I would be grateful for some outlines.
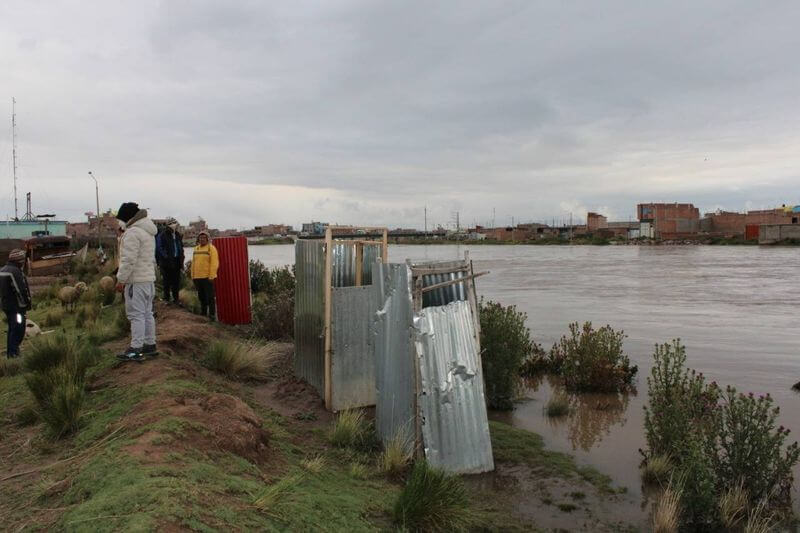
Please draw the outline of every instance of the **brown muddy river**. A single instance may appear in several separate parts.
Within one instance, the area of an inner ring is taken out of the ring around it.
[[[649,375],[654,344],[680,338],[686,346],[688,365],[722,384],[732,384],[741,392],[770,393],[782,410],[781,421],[800,439],[800,395],[791,391],[791,386],[800,380],[800,248],[726,246],[475,246],[437,245],[429,246],[390,246],[390,261],[450,259],[461,257],[468,248],[476,270],[491,270],[491,274],[477,280],[478,292],[487,298],[516,306],[528,314],[528,324],[536,341],[548,349],[574,321],[591,321],[598,326],[607,324],[626,332],[625,351],[639,367],[637,394],[622,395],[572,395],[573,410],[569,417],[553,421],[544,415],[542,408],[558,385],[544,378],[529,383],[528,398],[511,413],[493,413],[494,417],[541,434],[549,448],[573,454],[579,462],[592,465],[637,496],[641,491],[638,472],[639,448],[644,447],[643,410],[647,395],[645,377]],[[251,246],[251,256],[271,266],[294,263],[293,246]],[[800,508],[800,469],[795,470],[795,509]]]

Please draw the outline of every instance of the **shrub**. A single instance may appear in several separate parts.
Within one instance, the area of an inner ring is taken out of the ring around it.
[[[481,300],[479,307],[481,334],[481,354],[487,404],[492,408],[509,410],[513,408],[513,402],[520,387],[520,373],[523,361],[533,352],[534,345],[530,337],[530,331],[525,325],[527,314],[517,311],[516,306],[504,306],[497,302]]]
[[[577,322],[569,325],[570,332],[569,336],[565,336],[551,349],[551,358],[553,370],[562,374],[567,390],[611,392],[623,390],[630,386],[638,369],[623,352],[622,347],[624,332],[615,331],[609,325],[594,331],[590,322],[586,322],[580,330]]]
[[[545,407],[546,414],[550,417],[561,417],[566,415],[570,412],[569,398],[564,394],[553,394],[548,401]]]
[[[204,362],[207,367],[226,376],[230,379],[244,379],[263,380],[267,378],[267,374],[269,369],[279,355],[279,352],[273,344],[244,343],[218,340],[214,340],[209,346]]]
[[[744,395],[729,387],[722,394],[715,383],[706,384],[704,377],[684,367],[686,357],[684,347],[677,341],[656,347],[654,366],[648,379],[649,399],[645,412],[645,431],[648,447],[645,457],[648,462],[659,454],[669,454],[682,484],[684,522],[696,529],[715,529],[741,519],[745,510],[756,528],[772,522],[774,517],[770,510],[785,508],[790,501],[793,467],[800,458],[800,449],[797,443],[786,445],[788,430],[776,425],[779,412],[769,395],[756,397],[752,394]]]
[[[295,288],[295,279],[294,266],[275,267],[271,269],[267,268],[261,261],[255,260],[249,260],[251,293],[259,293],[263,292],[269,295],[288,293],[294,294]]]
[[[282,292],[257,299],[252,308],[252,325],[254,334],[266,340],[288,340],[294,337],[294,293]]]
[[[449,475],[440,469],[430,467],[424,459],[416,462],[408,479],[395,504],[394,517],[395,522],[402,527],[412,531],[463,531],[468,529],[472,522],[472,515],[469,510],[469,502],[466,490],[460,479]]]
[[[379,469],[385,474],[391,478],[398,478],[404,474],[413,456],[413,442],[408,436],[406,431],[398,431],[397,434],[384,444],[384,449],[379,458]]]

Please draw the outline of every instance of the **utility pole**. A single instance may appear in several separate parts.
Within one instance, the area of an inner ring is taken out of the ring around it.
[[[426,235],[427,233],[427,206],[425,206],[424,209],[424,231]]]
[[[492,228],[494,228],[496,223],[495,220],[496,212],[496,208],[493,208],[492,223]]]
[[[12,145],[13,175],[14,195],[15,221],[19,221],[18,215],[17,192],[17,174],[16,151],[16,134],[15,105],[16,101],[14,97],[12,97]]]
[[[91,171],[89,171],[88,174],[95,182],[96,194],[96,206],[97,210],[96,215],[97,225],[98,251],[102,251],[101,236],[101,217],[99,203],[99,188],[97,180]]]

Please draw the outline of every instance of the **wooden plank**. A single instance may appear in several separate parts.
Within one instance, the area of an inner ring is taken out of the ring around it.
[[[415,276],[434,275],[455,273],[458,272],[467,272],[470,268],[466,265],[456,267],[442,267],[438,268],[434,267],[412,267],[412,274]]]
[[[355,286],[362,286],[363,268],[363,243],[356,243],[356,255],[355,260],[356,264],[355,281]]]
[[[459,283],[474,280],[472,279],[491,273],[488,271],[484,271],[476,274],[472,274],[459,278],[443,282],[422,288],[421,291],[423,293],[427,292]]]
[[[333,242],[335,244],[358,244],[378,246],[384,244],[379,240],[374,240],[352,239],[334,239]]]
[[[332,406],[332,356],[331,321],[332,299],[332,233],[330,227],[326,228],[325,243],[325,268],[324,291],[324,397],[326,409],[331,410]]]

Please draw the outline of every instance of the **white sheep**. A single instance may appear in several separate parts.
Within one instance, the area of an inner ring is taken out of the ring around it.
[[[109,276],[103,276],[99,281],[99,285],[102,291],[107,294],[113,292],[116,286],[116,283],[113,277]]]
[[[69,310],[74,309],[76,303],[79,298],[87,289],[87,285],[83,282],[78,282],[74,287],[68,286],[64,287],[59,290],[58,297],[61,302],[63,307],[65,307]]]
[[[42,333],[40,327],[33,321],[29,319],[26,319],[26,323],[25,336],[27,338],[32,337],[38,335]]]

